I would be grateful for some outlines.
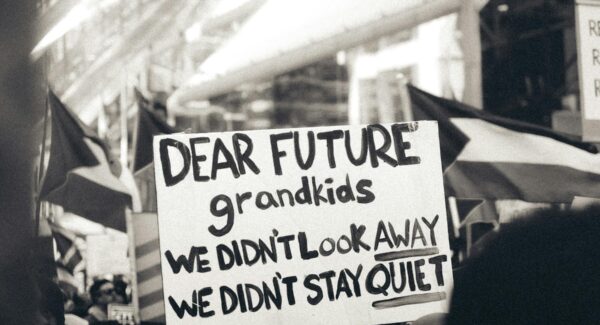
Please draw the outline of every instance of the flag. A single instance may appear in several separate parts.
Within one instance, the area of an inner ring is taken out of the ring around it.
[[[600,156],[595,146],[577,140],[547,128],[515,120],[500,117],[458,102],[437,97],[427,93],[412,86],[408,86],[415,120],[434,120],[438,121],[444,178],[446,193],[459,199],[516,199],[531,202],[571,203],[575,196],[600,197]]]
[[[57,267],[57,275],[59,287],[68,294],[69,297],[73,297],[79,290],[80,284],[74,276],[72,272],[64,267],[63,265],[59,264]]]
[[[475,223],[494,223],[499,220],[498,215],[495,210],[490,209],[484,205],[494,204],[494,201],[491,201],[479,199],[455,199],[458,217],[458,221],[457,228],[461,228],[467,225]]]
[[[122,171],[119,179],[127,189],[131,197],[131,210],[134,212],[141,212],[142,204],[140,194],[135,179],[135,177],[129,169],[125,167]]]
[[[493,201],[485,200],[481,200],[479,204],[474,207],[467,213],[465,218],[461,222],[460,227],[467,226],[476,223],[489,223],[495,225],[499,224],[499,216]]]
[[[55,257],[55,253],[51,228],[45,216],[41,215],[39,219],[38,230],[38,234],[34,239],[35,246],[34,250],[35,254],[35,266],[39,275],[48,279],[52,279],[56,277],[57,271]]]
[[[57,263],[61,265],[72,274],[83,267],[83,258],[79,250],[75,244],[76,236],[63,229],[53,226],[52,229],[52,235],[56,244],[56,247],[60,255],[60,257]]]
[[[149,164],[153,161],[153,153],[152,146],[153,136],[163,134],[169,134],[174,133],[177,131],[167,124],[162,117],[157,114],[153,107],[161,104],[151,102],[142,95],[139,90],[134,89],[138,106],[138,116],[135,134],[134,156],[133,171],[135,173]]]
[[[62,206],[65,211],[72,212],[108,227],[124,231],[125,227],[124,208],[131,204],[131,197],[127,189],[118,178],[121,173],[120,163],[112,157],[108,145],[103,141],[90,129],[79,120],[76,115],[60,102],[54,93],[48,92],[48,102],[51,108],[52,130],[49,163],[40,193],[40,199]]]
[[[141,202],[141,211],[148,212],[156,212],[157,210],[156,186],[155,182],[154,167],[154,163],[150,163],[145,167],[136,172],[135,176],[134,176],[137,187],[139,189],[139,193]]]

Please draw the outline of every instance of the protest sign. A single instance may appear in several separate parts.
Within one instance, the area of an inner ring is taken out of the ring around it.
[[[130,305],[116,304],[108,304],[107,309],[108,319],[116,321],[122,325],[136,325],[135,311],[135,307]]]
[[[86,269],[89,277],[100,276],[108,274],[129,274],[130,270],[130,265],[128,257],[127,259],[128,239],[126,234],[114,232],[98,235],[88,235],[86,238],[87,246]]]
[[[162,275],[167,323],[191,324],[200,320],[208,324],[298,324],[338,323],[349,324],[384,323],[414,320],[424,315],[445,311],[452,282],[437,125],[435,121],[381,125],[328,127],[201,134],[177,134],[154,137],[154,152]]]
[[[582,114],[582,126],[583,140],[590,141],[600,142],[600,42],[600,1],[596,0],[576,0],[576,18],[578,66],[580,93],[580,98]]]

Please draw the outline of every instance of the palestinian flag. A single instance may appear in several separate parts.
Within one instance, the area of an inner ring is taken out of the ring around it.
[[[134,89],[138,106],[138,115],[136,127],[134,134],[134,155],[133,172],[135,173],[152,163],[153,159],[153,153],[152,146],[153,136],[163,134],[169,134],[177,132],[174,128],[167,124],[165,120],[156,112],[163,111],[163,107],[159,103],[151,101],[143,96],[139,90]]]
[[[57,249],[60,255],[58,262],[61,265],[66,269],[72,274],[79,269],[83,268],[83,257],[78,249],[75,244],[76,236],[73,234],[65,230],[56,227],[52,227],[52,235],[54,239]]]
[[[547,128],[497,116],[455,101],[439,98],[414,87],[408,86],[415,120],[438,120],[446,194],[461,199],[516,199],[531,202],[571,203],[575,196],[600,198],[600,156],[595,146],[577,140]]]
[[[79,291],[80,284],[74,276],[72,272],[67,269],[60,263],[57,266],[57,275],[59,286],[71,297]]]
[[[40,194],[40,199],[62,206],[65,211],[71,212],[108,227],[123,231],[125,230],[125,208],[131,205],[131,195],[125,186],[118,178],[121,174],[121,167],[118,161],[114,159],[107,144],[82,122],[51,92],[48,93],[48,101],[51,109],[52,129],[49,163]]]

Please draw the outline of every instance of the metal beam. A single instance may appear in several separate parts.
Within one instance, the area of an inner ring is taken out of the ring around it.
[[[116,83],[115,91],[118,91],[119,78],[122,67],[129,64],[135,65],[140,58],[145,53],[144,49],[158,40],[169,39],[180,39],[181,25],[189,21],[188,16],[192,16],[200,2],[189,2],[181,0],[169,0],[159,2],[143,17],[138,25],[130,32],[125,35],[108,51],[102,54],[100,58],[62,94],[61,98],[68,105],[77,112],[86,108],[88,104],[101,94],[104,89]]]
[[[252,14],[257,9],[264,4],[265,0],[248,0],[239,6],[231,10],[217,16],[209,17],[202,25],[202,30],[204,34],[210,34],[223,28],[227,27],[234,22],[242,20]]]
[[[458,11],[462,2],[458,0],[435,0],[427,2],[421,6],[383,17],[378,20],[317,42],[313,42],[304,47],[282,53],[271,58],[233,71],[197,85],[178,89],[168,100],[168,106],[175,109],[190,101],[199,101],[223,94],[246,82],[266,79],[321,60],[339,51],[354,47],[372,40],[400,30],[413,27],[421,23]]]
[[[479,17],[479,8],[475,0],[463,0],[460,11],[460,30],[462,34],[461,41],[464,63],[464,73],[465,83],[463,95],[463,102],[481,109],[483,105],[482,90],[481,53],[481,43]]]
[[[44,12],[39,15],[36,27],[34,42],[36,44],[62,19],[78,4],[80,3],[80,0],[60,0],[51,6]]]

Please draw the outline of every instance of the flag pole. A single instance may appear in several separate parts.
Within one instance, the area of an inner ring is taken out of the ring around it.
[[[128,168],[128,158],[127,119],[127,114],[128,110],[127,103],[127,70],[125,66],[121,78],[120,101],[120,129],[121,133],[120,146],[120,161],[123,168]]]
[[[120,158],[123,171],[121,173],[126,173],[125,169],[134,168],[134,165],[128,166],[128,132],[127,128],[128,116],[128,104],[127,100],[128,80],[127,70],[126,66],[123,70],[120,93],[120,117],[121,137]],[[134,308],[134,317],[137,323],[140,319],[139,310],[136,263],[135,244],[131,211],[127,206],[125,210],[126,226],[126,230],[128,238],[129,274],[131,280],[132,296],[132,304]],[[132,193],[132,206],[134,199]]]
[[[447,198],[448,206],[450,212],[453,229],[453,233],[456,238],[460,237],[460,217],[457,204],[456,197],[452,196],[448,196]]]
[[[472,223],[468,223],[467,225],[466,223],[466,257],[467,257],[471,256],[472,244],[473,239],[472,232]]]
[[[136,162],[137,138],[138,136],[141,111],[141,107],[140,102],[137,98],[135,99],[136,103],[135,104],[137,108],[137,113],[135,118],[135,122],[133,130],[132,139],[132,144],[131,149],[133,154],[132,155],[132,159],[131,166],[130,170],[132,171],[132,175],[135,172]]]
[[[36,196],[36,203],[35,226],[35,230],[34,237],[38,238],[40,224],[41,202],[40,194],[41,192],[44,167],[45,155],[45,146],[47,134],[48,119],[49,111],[49,105],[48,100],[49,88],[47,87],[45,102],[45,112],[43,126],[43,130],[41,147],[40,160],[38,170],[38,177],[37,181],[38,185]]]
[[[140,322],[139,295],[138,291],[137,270],[137,264],[136,266],[137,257],[135,251],[135,236],[133,224],[133,217],[131,209],[126,208],[126,223],[128,239],[128,250],[130,266],[130,272],[132,295],[132,304],[134,308],[135,312],[135,317],[136,321]]]
[[[402,117],[402,121],[412,121],[414,120],[410,96],[408,89],[409,80],[405,75],[400,74],[396,77],[399,83],[399,89],[401,106],[401,110],[403,115]]]

